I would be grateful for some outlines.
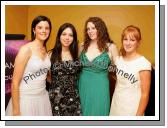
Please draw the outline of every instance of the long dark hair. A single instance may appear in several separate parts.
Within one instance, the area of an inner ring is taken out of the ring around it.
[[[87,33],[87,26],[88,22],[92,22],[95,26],[95,27],[97,30],[97,42],[98,48],[101,52],[104,51],[108,51],[108,48],[106,43],[112,43],[114,42],[110,39],[108,31],[105,23],[101,18],[97,17],[89,17],[87,21],[85,22],[84,31],[84,51],[88,51],[87,50],[90,44],[91,39],[90,39],[88,34]]]
[[[34,32],[33,31],[38,23],[42,21],[47,21],[49,25],[50,29],[50,32],[48,38],[44,41],[44,45],[46,49],[46,44],[50,36],[51,31],[52,27],[50,19],[48,17],[40,15],[40,16],[35,17],[33,21],[32,20],[31,31],[31,40],[32,42],[35,38]]]
[[[54,48],[52,49],[51,62],[52,63],[57,62],[55,61],[60,61],[62,60],[61,56],[62,50],[62,45],[60,39],[60,37],[62,33],[66,28],[70,28],[72,30],[73,34],[73,41],[69,47],[70,52],[73,59],[74,60],[78,60],[78,44],[77,33],[75,27],[70,23],[65,23],[61,25],[58,31],[56,38],[56,40]]]

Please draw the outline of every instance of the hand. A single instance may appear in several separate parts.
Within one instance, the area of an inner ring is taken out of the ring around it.
[[[136,116],[144,116],[144,114],[138,114],[137,112]]]
[[[17,112],[13,112],[13,116],[21,116],[21,114],[18,110]]]

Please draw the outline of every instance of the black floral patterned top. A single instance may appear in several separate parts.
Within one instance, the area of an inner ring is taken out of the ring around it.
[[[77,83],[79,74],[81,67],[79,61],[74,61],[71,60],[67,61],[63,61],[57,62],[51,65],[51,73],[52,81],[50,86],[49,87],[49,97],[51,102],[52,112],[54,116],[80,116],[81,114],[81,109],[79,96],[77,87]]]

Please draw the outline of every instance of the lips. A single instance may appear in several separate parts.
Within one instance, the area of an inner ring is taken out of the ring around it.
[[[89,35],[90,38],[94,38],[96,36],[92,35]]]
[[[130,49],[132,47],[126,47],[124,48]]]
[[[91,37],[93,34],[90,34]]]
[[[71,42],[69,41],[64,41],[65,44],[69,44]]]
[[[46,34],[39,34],[42,36],[46,36]]]

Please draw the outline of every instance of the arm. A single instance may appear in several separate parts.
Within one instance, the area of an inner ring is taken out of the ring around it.
[[[47,74],[47,80],[46,78],[47,82],[49,82],[50,85],[51,83],[51,70],[49,70]]]
[[[109,47],[110,58],[112,62],[113,60],[113,63],[115,63],[116,57],[119,55],[117,47],[115,44],[111,44]]]
[[[148,70],[143,70],[145,71],[141,71],[139,72],[141,83],[140,88],[141,86],[141,96],[138,108],[136,115],[136,116],[140,116],[144,115],[145,110],[147,106],[149,98],[150,87],[151,79],[151,72]]]
[[[50,69],[47,74],[47,77],[46,81],[50,83],[48,84],[51,84],[51,69]],[[50,51],[49,50],[48,55],[51,61],[51,59],[52,51]]]
[[[79,51],[78,55],[79,57],[84,48],[84,43],[80,43],[79,46]]]
[[[12,81],[11,90],[12,101],[13,109],[13,115],[16,116],[21,115],[20,111],[19,98],[19,88],[20,82],[23,76],[24,70],[29,59],[30,53],[29,48],[28,48],[24,46],[19,50],[19,52],[16,57],[15,60],[14,69]]]

